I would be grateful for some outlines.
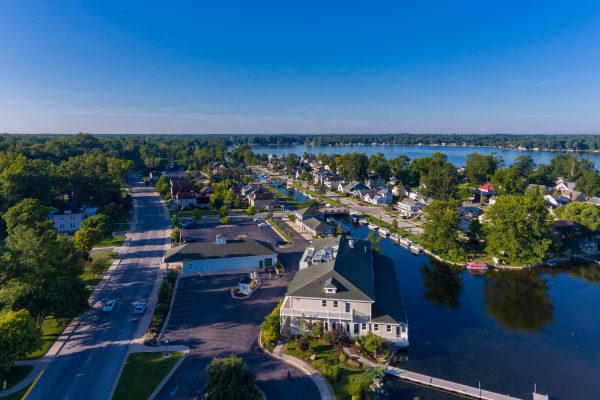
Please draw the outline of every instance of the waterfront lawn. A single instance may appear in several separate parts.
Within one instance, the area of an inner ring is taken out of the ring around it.
[[[6,388],[8,389],[22,381],[29,373],[34,367],[30,365],[14,365],[7,371],[0,369],[0,389],[5,381],[7,385]]]
[[[44,320],[42,327],[42,336],[43,342],[41,347],[36,351],[29,354],[25,359],[36,359],[41,357],[45,355],[50,348],[68,325],[70,323],[70,319],[66,318],[61,318],[57,319],[53,317],[49,317]]]
[[[107,251],[105,252],[100,252],[91,254],[91,260],[84,263],[84,272],[81,276],[86,286],[95,286],[101,281],[102,277],[118,254],[119,253]]]
[[[175,365],[183,353],[179,352],[175,352],[168,358],[163,358],[163,352],[152,352],[148,353],[133,353],[128,356],[112,400],[136,400],[147,399],[164,378]]]

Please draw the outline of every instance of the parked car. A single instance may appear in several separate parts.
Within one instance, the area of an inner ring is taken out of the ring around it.
[[[278,240],[276,243],[277,246],[281,246],[289,244],[288,243],[288,242],[284,240]]]
[[[103,312],[111,312],[113,309],[116,303],[116,300],[107,300],[102,309]]]
[[[186,237],[188,238],[184,238],[184,243],[195,243],[200,241],[200,239],[193,237]]]
[[[187,222],[185,222],[181,224],[181,227],[185,229],[189,229],[196,228],[197,226],[197,224],[195,222],[191,221]]]
[[[134,314],[144,314],[144,313],[146,309],[146,304],[145,302],[141,302],[136,304],[134,310]]]
[[[263,222],[261,223],[260,224],[259,222],[258,227],[265,227],[269,225]]]
[[[264,218],[260,217],[256,217],[255,219],[254,217],[254,222],[260,222],[264,221]]]

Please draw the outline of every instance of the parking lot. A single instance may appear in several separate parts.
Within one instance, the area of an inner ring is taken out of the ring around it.
[[[257,339],[260,324],[265,316],[270,313],[285,292],[288,281],[298,268],[298,261],[306,243],[299,236],[293,248],[278,249],[280,259],[287,270],[283,277],[263,273],[261,287],[248,299],[240,300],[231,298],[230,291],[245,274],[225,274],[206,276],[191,276],[180,279],[165,337],[171,342],[189,345],[192,351],[158,395],[160,399],[193,399],[201,397],[206,375],[204,370],[213,358],[233,354],[243,357],[255,375],[258,386],[266,392],[268,398],[303,399],[319,399],[319,392],[311,380],[301,372],[292,368],[293,381],[288,381],[287,374],[288,365],[263,353],[258,346]],[[185,232],[202,241],[213,241],[217,233],[225,234],[227,238],[244,237],[274,243],[281,238],[269,227],[257,227],[257,223],[247,219],[241,221],[235,218],[232,226],[219,227],[217,221],[201,221],[199,227]]]

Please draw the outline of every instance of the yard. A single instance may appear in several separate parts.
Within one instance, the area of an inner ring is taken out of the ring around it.
[[[70,323],[70,319],[62,318],[57,319],[52,317],[47,317],[44,321],[42,325],[42,335],[43,343],[41,347],[36,351],[28,355],[25,359],[36,359],[42,357],[50,348],[68,325]]]
[[[102,277],[118,254],[119,253],[107,251],[105,252],[100,252],[91,254],[91,260],[84,264],[84,272],[81,277],[86,286],[95,286],[101,281]]]
[[[129,355],[126,362],[112,400],[138,400],[147,399],[164,378],[175,365],[183,353],[179,352],[175,352],[168,358],[164,358],[162,352],[152,352],[148,353],[134,353]]]

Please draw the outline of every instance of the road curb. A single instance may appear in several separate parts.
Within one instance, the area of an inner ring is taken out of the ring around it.
[[[173,375],[177,370],[190,352],[190,351],[189,347],[187,351],[183,351],[183,354],[177,362],[169,372],[163,379],[148,398],[148,400],[154,400],[155,398],[160,392]]]

